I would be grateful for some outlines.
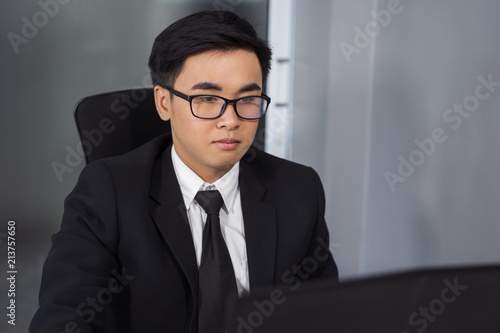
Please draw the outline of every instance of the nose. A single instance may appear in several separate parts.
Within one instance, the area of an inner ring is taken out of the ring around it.
[[[223,128],[224,128],[231,131],[236,129],[240,127],[239,126],[240,119],[237,115],[233,103],[229,103],[226,107],[226,108],[223,114],[218,118],[217,119],[217,127],[222,129]]]

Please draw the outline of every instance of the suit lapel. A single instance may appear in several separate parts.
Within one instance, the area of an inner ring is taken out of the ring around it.
[[[156,201],[157,207],[153,209],[150,213],[159,231],[185,274],[193,292],[193,296],[198,294],[198,270],[192,236],[181,192],[173,167],[171,159],[171,144],[156,162],[153,168],[151,180],[151,190],[150,195]],[[196,297],[194,297],[194,304],[196,304]]]
[[[250,285],[251,289],[267,286],[271,286],[274,282],[275,263],[276,259],[277,231],[276,211],[275,207],[266,204],[263,199],[266,191],[248,164],[242,158],[240,173],[240,190],[244,223],[247,251],[249,271]]]
[[[198,294],[198,270],[191,232],[180,188],[172,165],[170,145],[155,163],[152,171],[150,195],[155,202],[155,207],[150,213],[157,228],[182,269],[193,292],[193,296]],[[272,285],[274,281],[274,276],[276,260],[277,231],[276,208],[265,203],[264,198],[266,191],[248,163],[242,158],[240,173],[240,189],[249,269],[250,287],[255,288]]]

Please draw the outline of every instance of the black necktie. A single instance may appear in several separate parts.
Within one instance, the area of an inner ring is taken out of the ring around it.
[[[233,301],[237,298],[237,287],[233,269],[229,253],[221,232],[219,216],[219,212],[223,204],[223,200],[218,190],[199,191],[194,198],[207,214],[207,220],[203,230],[202,251],[202,255],[199,270],[199,298],[198,331],[201,333],[217,333],[222,332],[224,323],[224,317],[227,309],[226,304]]]

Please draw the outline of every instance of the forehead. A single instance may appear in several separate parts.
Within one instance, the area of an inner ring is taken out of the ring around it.
[[[191,86],[201,82],[210,82],[219,85],[223,88],[235,85],[247,85],[250,83],[255,83],[262,87],[262,72],[258,58],[254,52],[242,49],[228,51],[212,50],[190,56],[185,61],[182,69],[175,83],[176,87],[182,86],[186,88],[191,88]]]

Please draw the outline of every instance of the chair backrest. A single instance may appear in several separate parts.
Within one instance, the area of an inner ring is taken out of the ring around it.
[[[170,122],[163,121],[156,111],[153,88],[143,88],[118,91],[94,95],[81,99],[75,106],[74,115],[77,128],[85,155],[85,159],[87,163],[103,158],[123,154],[145,143],[161,134],[170,133]]]

